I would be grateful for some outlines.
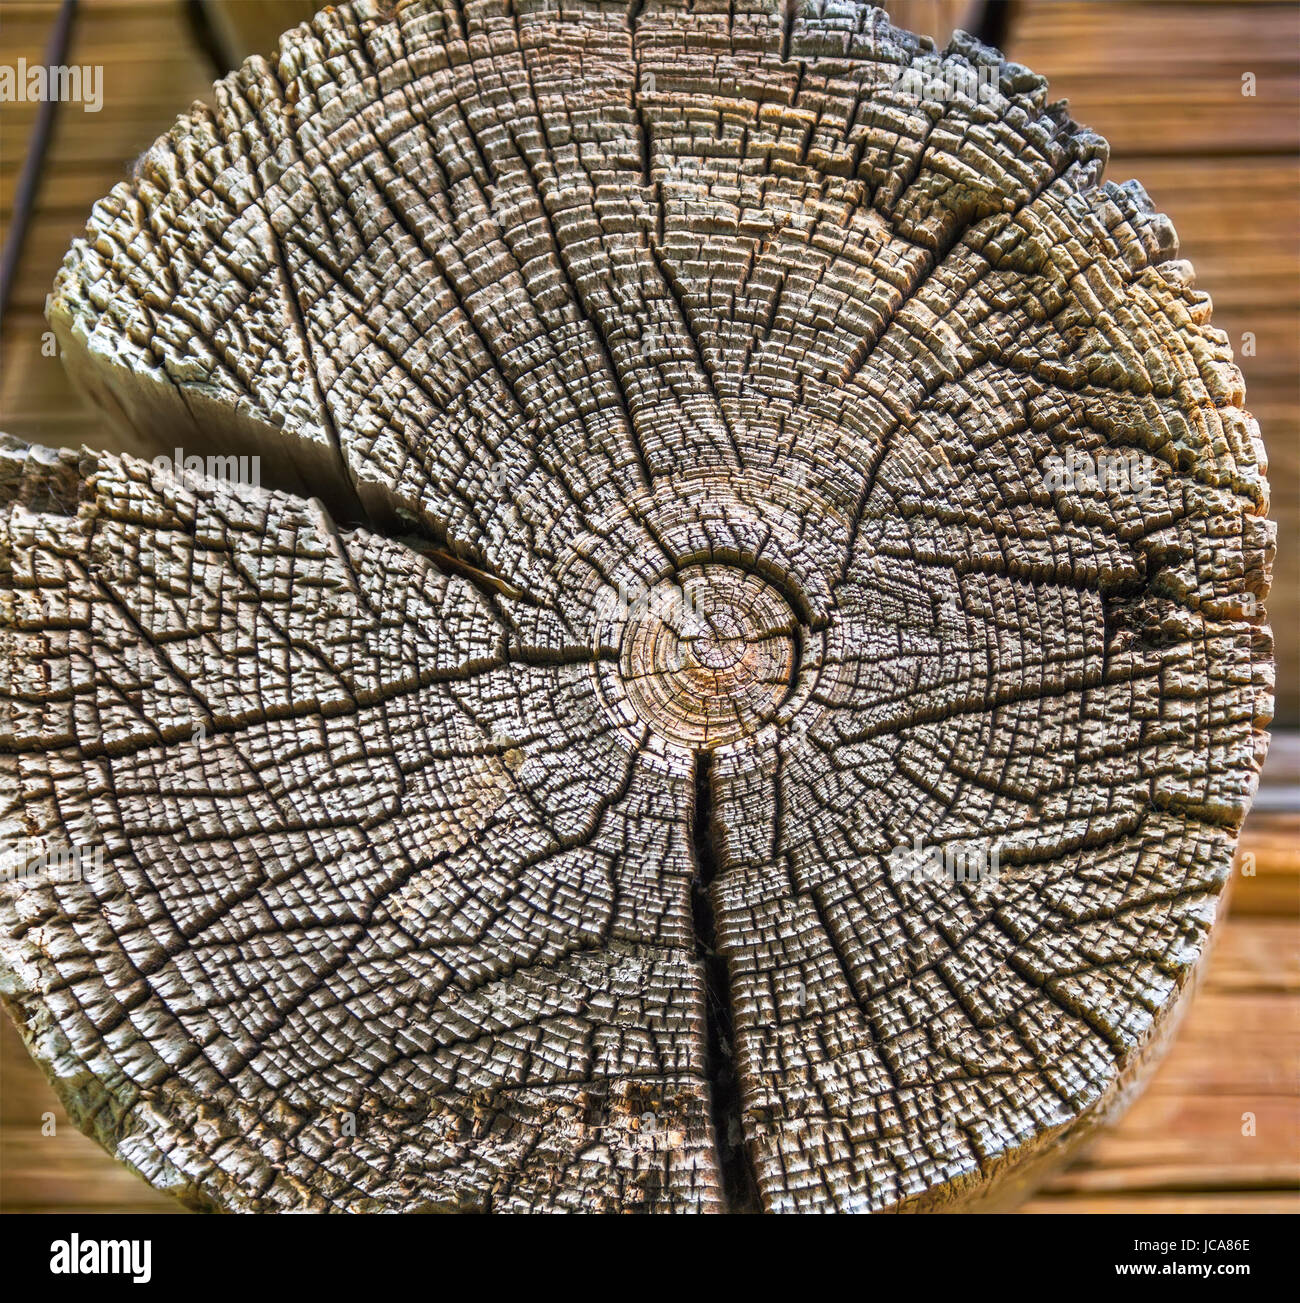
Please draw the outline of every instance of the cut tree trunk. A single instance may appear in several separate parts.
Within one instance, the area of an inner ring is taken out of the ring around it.
[[[4,819],[22,875],[0,891],[0,969],[6,1004],[78,1123],[151,1181],[194,1204],[233,1209],[874,1209],[990,1206],[1122,1103],[1170,1027],[1208,937],[1261,761],[1271,697],[1265,459],[1226,340],[1140,186],[1101,181],[1106,145],[1050,102],[1044,81],[960,34],[941,52],[862,6],[487,3],[329,9],[217,85],[94,211],[49,303],[68,366],[105,414],[168,451],[159,462],[7,445],[0,460]]]

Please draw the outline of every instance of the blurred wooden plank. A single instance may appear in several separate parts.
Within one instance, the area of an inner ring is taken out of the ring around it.
[[[1181,252],[1196,264],[1198,286],[1214,295],[1217,325],[1224,313],[1252,313],[1262,308],[1294,310],[1300,298],[1300,160],[1288,156],[1228,159],[1133,157],[1114,152],[1106,176],[1119,182],[1136,176],[1159,209],[1169,215],[1178,233]]]
[[[1294,152],[1300,148],[1300,68],[1295,57],[1300,38],[1300,10],[1292,3],[1125,3],[1120,0],[1021,0],[1007,44],[1007,54],[1049,78],[1054,98],[1068,98],[1072,116],[1104,135],[1117,150],[1151,154]],[[1242,95],[1244,73],[1255,74],[1255,95]]]
[[[50,356],[53,342],[43,317],[36,312],[11,310],[5,324],[5,364],[0,370],[0,410],[4,415],[1,424],[6,432],[30,439],[57,425],[66,426],[70,419],[90,426],[96,419],[73,391],[57,355]]]
[[[83,233],[89,206],[83,212],[60,215],[47,213],[38,202],[35,216],[28,230],[23,252],[23,265],[19,268],[10,303],[10,312],[35,316],[43,314],[44,304],[60,264],[73,238]]]
[[[157,452],[140,440],[129,441],[110,427],[100,414],[73,389],[58,355],[52,351],[55,342],[42,315],[34,311],[10,311],[4,329],[4,366],[0,368],[0,429],[29,441],[54,446],[92,446],[152,457]]]
[[[1174,1041],[1147,1086],[1143,1098],[1152,1095],[1169,1096],[1179,1100],[1246,1097],[1258,1101],[1284,1101],[1293,1119],[1300,1116],[1300,1084],[1297,1080],[1300,1039],[1295,994],[1261,996],[1259,991],[1235,988],[1232,979],[1221,985],[1217,976],[1222,954],[1211,953],[1201,991],[1197,991]],[[1223,926],[1224,934],[1238,933],[1244,947],[1253,947],[1255,920],[1229,918]],[[1293,1163],[1300,1163],[1300,1150],[1293,1135],[1284,1149]],[[1300,924],[1288,924],[1291,950],[1300,945]],[[1128,1127],[1127,1117],[1119,1122],[1118,1129]]]
[[[982,6],[981,0],[894,0],[881,3],[895,25],[920,34],[932,37],[940,48],[945,47],[956,29],[971,30],[978,22]]]
[[[258,0],[254,3],[232,3],[228,0],[201,0],[220,47],[227,52],[232,67],[251,54],[270,55],[281,33],[309,19],[324,5],[313,0]]]
[[[1289,1098],[1227,1095],[1209,1097],[1148,1091],[1131,1109],[1121,1124],[1099,1137],[1083,1159],[1049,1183],[1042,1193],[1122,1193],[1136,1189],[1169,1191],[1251,1186],[1261,1189],[1294,1187],[1300,1180],[1300,1165],[1296,1157],[1300,1137],[1296,1103]]]
[[[1079,1196],[1068,1193],[1037,1195],[1018,1211],[1024,1214],[1204,1214],[1239,1213],[1270,1214],[1297,1213],[1300,1209],[1300,1195],[1293,1191],[1261,1192],[1222,1191],[1178,1193],[1138,1193],[1122,1196],[1112,1194]]]
[[[1260,814],[1250,815],[1243,830],[1236,862],[1231,909],[1238,915],[1274,915],[1295,919],[1300,899],[1300,813]]]
[[[1207,975],[1169,1052],[1144,1093],[1116,1125],[1100,1133],[1090,1146],[1021,1208],[1020,1212],[1300,1211],[1300,1100],[1296,1070],[1300,1062],[1300,1021],[1296,993],[1300,975],[1300,920],[1270,921],[1229,916],[1209,960]]]
[[[1270,730],[1268,753],[1253,807],[1257,811],[1273,813],[1300,810],[1300,730],[1275,727]]]
[[[126,175],[133,160],[172,124],[179,112],[210,89],[210,69],[192,41],[182,0],[81,0],[68,62],[103,65],[103,109],[90,114],[74,103],[60,106],[10,305],[0,337],[0,429],[45,443],[105,446],[104,425],[75,394],[58,361],[42,352],[44,302],[69,243],[82,232],[92,204]],[[21,3],[5,0],[3,34],[7,60],[40,61],[58,3]],[[14,104],[0,113],[0,233],[8,229],[17,177],[25,155],[35,106]]]
[[[17,1030],[8,1017],[0,1016],[0,1211],[67,1211],[76,1206],[95,1211],[171,1211],[178,1206],[172,1198],[157,1191],[109,1157],[107,1153],[73,1126],[44,1076],[29,1057]],[[41,1134],[53,1122],[54,1135]]]
[[[1237,996],[1251,993],[1300,994],[1300,926],[1295,919],[1244,918],[1234,911],[1229,915],[1235,922],[1215,938],[1211,973],[1207,973],[1206,990]],[[1242,925],[1236,926],[1236,919],[1241,919]]]
[[[65,1212],[76,1206],[95,1211],[184,1212],[178,1203],[108,1157],[98,1146],[73,1128],[61,1115],[55,1136],[42,1135],[40,1125],[5,1129],[2,1141],[4,1148],[4,1211]],[[11,1197],[12,1191],[39,1191],[39,1198],[25,1203]]]
[[[1272,729],[1269,749],[1251,813],[1247,819],[1238,848],[1230,900],[1231,912],[1237,916],[1275,916],[1295,922],[1300,916],[1300,731]]]
[[[1250,1097],[1259,1100],[1274,1097],[1286,1099],[1293,1110],[1300,1109],[1297,1071],[1300,1048],[1300,1023],[1295,996],[1219,989],[1214,978],[1217,955],[1211,954],[1202,990],[1198,991],[1171,1048],[1149,1084],[1148,1093],[1190,1097]],[[1225,930],[1252,927],[1252,920],[1230,918],[1223,924]],[[1286,1148],[1292,1162],[1298,1162],[1294,1137]],[[1300,931],[1292,930],[1293,946],[1300,938]]]

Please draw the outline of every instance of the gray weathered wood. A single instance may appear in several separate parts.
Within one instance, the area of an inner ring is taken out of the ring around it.
[[[109,419],[186,456],[258,456],[261,487],[190,478],[130,457],[6,446],[0,458],[0,764],[5,832],[32,853],[83,847],[81,881],[42,872],[0,890],[0,993],[76,1119],[124,1161],[191,1203],[237,1209],[935,1208],[1003,1200],[1123,1101],[1175,1017],[1212,923],[1262,755],[1273,671],[1263,609],[1271,550],[1262,449],[1228,345],[1141,187],[1101,181],[1106,146],[1050,103],[1044,81],[960,35],[942,52],[857,5],[409,3],[330,9],[216,86],[95,210],[60,274],[48,312],[70,368]],[[899,877],[897,847],[996,846],[1000,872],[979,882]],[[993,72],[986,96],[913,94],[896,70]],[[1053,464],[1122,464],[1125,481],[1059,483]]]

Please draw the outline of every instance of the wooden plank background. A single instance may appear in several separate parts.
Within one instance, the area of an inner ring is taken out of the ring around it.
[[[1296,5],[1190,0],[1140,4],[1124,0],[1017,0],[1005,18],[1007,55],[1046,75],[1075,116],[1111,140],[1111,178],[1140,177],[1158,207],[1169,214],[1215,305],[1215,324],[1230,335],[1269,449],[1279,549],[1271,611],[1278,648],[1278,725],[1300,727],[1300,500],[1300,13]],[[1148,1088],[1129,1113],[1027,1203],[1022,1211],[1300,1211],[1300,734],[1282,734],[1274,743],[1258,808],[1248,823],[1229,911],[1183,1027]],[[206,94],[211,74],[179,0],[83,0],[67,62],[104,65],[104,106],[97,115],[61,106],[12,302],[0,329],[0,429],[47,443],[106,445],[95,418],[70,389],[57,358],[43,356],[43,302],[63,252],[97,200],[189,102]],[[74,1129],[7,1019],[0,1019],[0,1211],[178,1210]],[[48,0],[5,0],[0,16],[0,61],[40,60],[57,5]],[[300,0],[227,0],[216,26],[228,47],[262,48],[269,6],[280,23],[315,6]],[[34,106],[6,105],[0,112],[0,227],[7,233]],[[979,17],[972,0],[902,0],[891,7],[896,21],[946,40],[953,26]],[[1255,74],[1255,96],[1242,96],[1242,74]],[[1254,356],[1242,355],[1245,333],[1255,336]]]

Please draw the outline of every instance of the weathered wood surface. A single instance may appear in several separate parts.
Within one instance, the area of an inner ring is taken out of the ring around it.
[[[1300,499],[1285,486],[1300,482],[1300,410],[1295,401],[1295,377],[1300,368],[1300,163],[1300,120],[1294,110],[1300,90],[1300,13],[1294,5],[1195,0],[1193,4],[1047,0],[1016,0],[1008,24],[1008,54],[1048,77],[1053,95],[1068,98],[1073,116],[1109,139],[1113,174],[1136,174],[1177,228],[1184,254],[1196,265],[1198,285],[1213,296],[1216,323],[1232,340],[1251,395],[1251,408],[1269,437],[1274,495],[1271,510],[1283,540],[1300,535]],[[72,390],[58,358],[42,354],[42,307],[56,268],[91,205],[172,120],[176,107],[206,91],[209,65],[191,40],[181,0],[81,0],[74,56],[105,65],[106,104],[98,115],[62,114],[11,312],[0,329],[0,427],[38,442],[74,445],[104,438],[104,426]],[[1300,548],[1282,546],[1277,557],[1272,607],[1278,639],[1277,718],[1288,727],[1300,725]],[[39,59],[53,10],[49,0],[5,0],[4,40],[10,54]],[[898,25],[946,38],[955,27],[971,25],[970,7],[947,0],[908,0],[890,11]],[[6,221],[11,182],[22,160],[33,106],[10,105],[0,117],[0,226]],[[263,6],[252,0],[216,0],[247,27]],[[1250,98],[1240,94],[1242,72],[1256,72],[1260,93]],[[1213,115],[1200,111],[1207,88],[1217,104]],[[1140,75],[1129,65],[1134,56],[1149,64]],[[1249,333],[1255,356],[1239,351]],[[1240,204],[1224,204],[1225,193],[1240,196]]]
[[[1184,253],[1197,267],[1197,285],[1213,295],[1215,325],[1227,333],[1246,378],[1252,411],[1266,435],[1274,493],[1270,511],[1280,530],[1271,606],[1277,641],[1277,720],[1286,728],[1300,727],[1300,403],[1296,402],[1300,359],[1300,7],[1292,3],[1192,2],[1127,3],[1122,0],[1019,0],[1009,30],[1007,55],[1049,76],[1053,95],[1066,97],[1075,116],[1111,142],[1111,174],[1136,175],[1177,228]]]
[[[299,24],[310,20],[321,6],[310,0],[202,0],[202,4],[221,50],[230,58],[232,67],[252,54],[270,55],[282,33]],[[898,0],[884,7],[895,26],[932,37],[942,47],[957,29],[973,31],[983,8],[982,0]]]
[[[1296,1211],[1300,1201],[1300,1105],[1296,1090],[1300,1029],[1295,1013],[1300,991],[1297,903],[1300,899],[1300,866],[1269,851],[1282,840],[1272,832],[1277,817],[1251,814],[1243,834],[1242,847],[1258,855],[1259,877],[1236,880],[1229,915],[1217,931],[1205,977],[1178,1035],[1138,1103],[1023,1206],[1023,1212]],[[27,1057],[14,1026],[0,1018],[0,1211],[183,1211],[176,1201],[146,1185],[73,1127],[46,1080]],[[1276,895],[1256,890],[1265,875],[1288,882],[1285,906],[1275,908]],[[1254,1136],[1242,1116],[1255,1114]]]
[[[1300,727],[1300,548],[1287,543],[1300,534],[1300,407],[1294,399],[1300,351],[1300,119],[1294,110],[1300,87],[1300,11],[1293,3],[1245,4],[1232,0],[1195,0],[1194,4],[1043,0],[1016,0],[1007,23],[1009,56],[1048,77],[1052,96],[1068,98],[1072,115],[1110,141],[1112,176],[1136,175],[1177,229],[1183,254],[1197,267],[1197,285],[1213,296],[1215,325],[1230,336],[1251,397],[1250,405],[1267,437],[1274,490],[1271,511],[1280,539],[1270,606],[1277,640],[1276,717],[1284,727]],[[82,231],[86,213],[172,121],[178,106],[207,94],[211,71],[186,22],[184,0],[81,0],[72,58],[104,66],[105,102],[100,114],[61,110],[10,312],[0,327],[0,429],[49,445],[109,442],[118,451],[142,452],[140,441],[107,430],[99,416],[75,393],[58,358],[43,350],[44,300],[69,241]],[[5,0],[3,37],[8,56],[39,60],[55,7],[47,0]],[[6,225],[14,178],[23,161],[34,105],[9,105],[0,116],[0,227]],[[896,24],[946,40],[954,28],[974,21],[956,0],[909,0],[892,11]],[[1208,118],[1196,108],[1206,87],[1223,104],[1226,86],[1238,96],[1229,109]],[[1255,71],[1261,93],[1251,98],[1240,95],[1242,72]],[[243,24],[260,5],[253,0],[228,0]],[[1132,58],[1144,60],[1144,72],[1134,74]],[[1241,350],[1248,334],[1255,355]]]
[[[1271,703],[1262,455],[1230,353],[1140,188],[1100,182],[1103,145],[1050,106],[1042,80],[1004,64],[990,104],[918,102],[886,86],[890,66],[999,66],[967,40],[939,56],[853,7],[790,19],[766,6],[683,18],[676,5],[450,10],[413,3],[397,13],[340,8],[219,88],[97,212],[50,305],[68,362],[107,413],[171,447],[257,453],[268,480],[315,497],[191,485],[128,458],[8,452],[12,810],[36,840],[92,831],[108,869],[77,885],[27,885],[6,898],[8,999],[78,1119],[162,1187],[226,1207],[933,1207],[982,1200],[1103,1118],[1172,1019],[1227,878]],[[1005,869],[992,885],[898,882],[887,868],[891,847],[995,838]],[[1042,463],[1070,449],[1139,458],[1150,493],[1049,491]],[[656,599],[635,618],[609,617],[618,590]]]

